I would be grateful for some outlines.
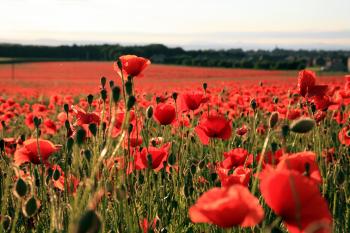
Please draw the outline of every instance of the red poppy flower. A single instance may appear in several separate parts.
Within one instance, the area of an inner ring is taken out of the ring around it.
[[[156,107],[154,111],[154,117],[157,122],[162,125],[167,125],[172,124],[176,117],[176,113],[175,108],[173,105],[164,103],[159,103]]]
[[[264,214],[263,208],[260,206],[257,198],[251,194],[247,188],[241,185],[232,185],[234,186],[219,188],[213,188],[203,194],[189,210],[189,215],[192,222],[197,223],[207,223],[216,225],[223,228],[227,228],[236,226],[247,227],[254,226],[260,222],[263,218]]]
[[[128,75],[133,76],[133,77],[140,76],[141,72],[150,64],[151,64],[150,60],[147,59],[142,57],[139,57],[135,55],[124,55],[118,58],[121,61],[122,65],[122,70],[125,75],[124,74],[124,78],[127,78]]]
[[[347,127],[342,128],[340,132],[338,134],[338,138],[341,143],[341,144],[349,146],[350,144],[350,127],[347,126]]]
[[[227,120],[226,119],[226,118],[220,115],[210,115],[208,116],[202,116],[202,117],[199,124],[195,129],[196,132],[201,142],[205,145],[209,144],[209,139],[212,138],[219,138],[225,140],[229,139],[231,136],[232,131],[231,122]]]
[[[306,175],[311,178],[317,182],[321,183],[322,182],[322,178],[316,160],[316,156],[314,152],[308,151],[304,151],[306,152],[301,152],[293,154],[286,155],[281,158],[276,168],[277,170],[281,170],[286,169],[293,170],[298,172],[301,174]]]
[[[45,130],[47,134],[53,135],[57,132],[57,128],[54,122],[50,119],[46,119],[44,122]]]
[[[17,149],[14,155],[14,161],[16,165],[20,165],[26,162],[30,162],[34,164],[40,164],[42,159],[42,163],[47,163],[48,158],[54,153],[58,151],[59,147],[54,145],[51,141],[40,139],[39,140],[37,144],[37,139],[29,139],[23,142],[23,147]],[[40,154],[40,156],[38,152],[38,145],[39,143]]]
[[[236,167],[244,165],[245,161],[246,161],[248,156],[249,156],[249,152],[246,150],[242,148],[236,148],[228,152],[224,152],[224,155],[225,159],[220,164],[221,167],[227,169],[231,169],[234,167]]]
[[[313,232],[330,232],[331,216],[326,202],[320,194],[317,183],[305,176],[294,170],[283,169],[279,170],[268,169],[261,177],[260,187],[261,193],[267,204],[277,215],[281,216],[290,233],[297,233],[306,232],[306,229],[316,224],[321,224],[323,228]]]
[[[182,109],[185,110],[195,110],[199,108],[201,104],[207,101],[207,99],[204,94],[205,93],[199,92],[189,92],[182,94]]]
[[[223,187],[227,187],[236,184],[240,184],[247,187],[249,183],[251,175],[251,169],[247,168],[242,167],[244,166],[240,166],[236,168],[235,168],[232,174],[229,174],[230,169],[227,169],[219,167],[217,169],[217,173],[221,182],[221,184]]]
[[[72,106],[73,113],[74,113],[77,119],[76,124],[81,126],[85,124],[90,124],[94,123],[98,125],[100,122],[100,117],[95,113],[88,113],[84,110],[77,106]]]
[[[57,165],[53,165],[52,168],[53,171],[57,170],[60,172],[60,176],[58,180],[53,180],[53,183],[54,187],[62,191],[66,190],[65,189],[65,180],[69,181],[68,182],[67,187],[68,192],[75,193],[76,193],[77,187],[79,183],[79,180],[74,176],[70,174],[68,177],[65,177],[65,174],[61,167]]]
[[[137,170],[141,170],[147,168],[149,163],[148,159],[148,155],[151,155],[152,169],[156,170],[157,171],[161,170],[164,166],[163,162],[167,161],[169,153],[169,148],[170,150],[171,145],[170,143],[166,143],[160,148],[153,147],[143,148],[141,152],[137,152],[135,160],[135,169]]]
[[[310,90],[316,83],[316,76],[314,72],[309,70],[303,70],[299,72],[298,77],[298,90],[301,96],[305,97],[309,89]]]

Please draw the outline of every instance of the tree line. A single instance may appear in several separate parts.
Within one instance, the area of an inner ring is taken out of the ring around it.
[[[350,56],[350,51],[339,50],[335,51],[313,50],[289,50],[276,48],[272,50],[247,50],[237,49],[215,50],[185,50],[179,47],[171,48],[161,44],[153,44],[141,46],[123,46],[119,44],[55,46],[43,46],[10,44],[0,44],[0,58],[12,58],[10,59],[0,59],[1,63],[11,62],[46,61],[64,60],[87,61],[107,61],[114,60],[124,54],[134,54],[151,59],[153,63],[211,67],[242,68],[285,70],[291,70],[302,69],[310,66],[321,67],[326,70],[347,71],[347,63]]]

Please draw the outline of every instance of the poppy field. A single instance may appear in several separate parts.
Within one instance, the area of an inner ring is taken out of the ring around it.
[[[148,59],[126,54],[113,62],[58,62],[0,65],[0,188],[0,232],[143,232],[225,232],[246,233],[250,232],[283,233],[350,233],[350,106],[350,76],[342,74],[317,74],[311,70],[289,71],[274,71],[155,65]]]

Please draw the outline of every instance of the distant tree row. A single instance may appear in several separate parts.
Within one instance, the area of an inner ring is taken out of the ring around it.
[[[63,60],[80,60],[95,61],[114,60],[124,54],[134,54],[145,57],[150,58],[153,63],[168,64],[174,64],[192,66],[218,67],[235,68],[243,68],[289,70],[302,69],[308,66],[317,66],[332,70],[346,71],[347,67],[347,60],[350,56],[350,51],[296,50],[275,49],[273,50],[251,50],[245,51],[241,49],[215,50],[185,50],[179,47],[174,48],[170,48],[160,44],[153,44],[142,46],[122,46],[118,44],[112,45],[108,44],[100,45],[88,45],[56,46],[40,46],[9,44],[0,44],[0,57],[15,58],[11,61],[19,62],[24,61]]]

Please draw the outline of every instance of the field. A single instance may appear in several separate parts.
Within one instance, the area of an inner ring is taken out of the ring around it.
[[[1,201],[0,232],[222,232],[235,232],[240,233],[257,232],[324,233],[329,232],[350,233],[350,138],[349,129],[350,77],[342,74],[316,74],[311,71],[276,71],[169,66],[152,64],[141,58],[127,57],[114,64],[110,62],[42,62],[0,66],[0,197]]]

